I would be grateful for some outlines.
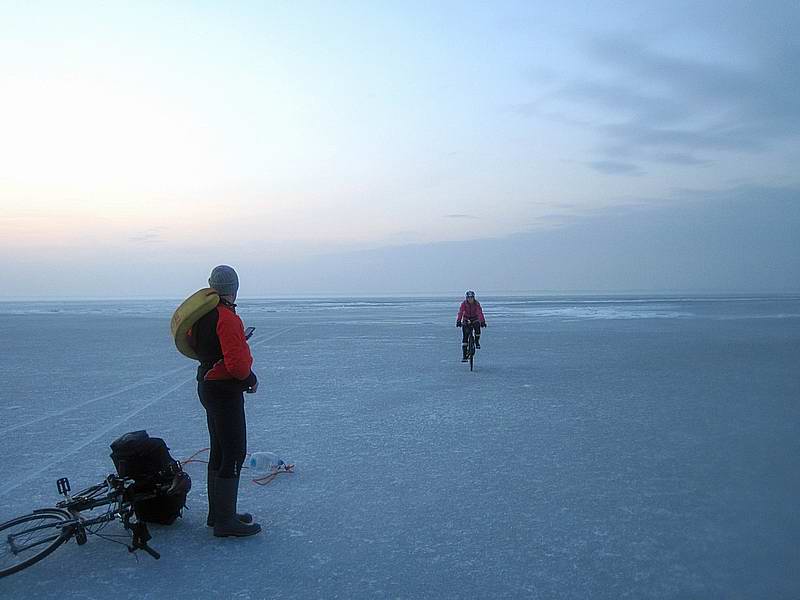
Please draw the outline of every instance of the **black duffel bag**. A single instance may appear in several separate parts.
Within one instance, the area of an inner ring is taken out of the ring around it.
[[[111,458],[120,477],[130,479],[134,482],[129,489],[133,496],[151,496],[147,498],[134,500],[134,510],[138,519],[145,522],[170,525],[182,514],[191,483],[189,476],[169,453],[169,449],[163,439],[149,436],[145,430],[125,433],[111,444]]]

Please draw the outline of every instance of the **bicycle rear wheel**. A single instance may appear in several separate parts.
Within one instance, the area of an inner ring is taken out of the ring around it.
[[[475,335],[471,334],[469,340],[468,351],[469,359],[470,371],[473,371],[474,358],[475,354],[475,343],[474,336]]]
[[[0,524],[0,578],[13,574],[34,564],[49,555],[72,535],[72,529],[64,526],[73,519],[68,512],[55,509],[41,509],[31,514],[16,518]]]

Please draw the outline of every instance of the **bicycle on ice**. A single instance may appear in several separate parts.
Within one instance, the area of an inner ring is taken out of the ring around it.
[[[65,498],[53,507],[35,510],[29,514],[15,518],[0,524],[0,578],[16,573],[44,559],[65,543],[74,538],[78,546],[86,544],[90,535],[125,545],[130,553],[141,549],[156,559],[160,559],[160,554],[147,544],[151,538],[146,522],[138,517],[136,508],[145,504],[186,495],[191,485],[191,481],[180,468],[179,464],[171,480],[149,484],[144,491],[133,478],[113,474],[108,475],[104,481],[72,495],[68,478],[57,479],[57,489]],[[113,521],[120,521],[125,530],[124,534],[103,533],[104,528]],[[94,516],[85,514],[103,508],[103,512]]]
[[[480,349],[480,345],[479,341],[481,322],[477,319],[468,319],[461,320],[460,325],[465,333],[465,340],[462,344],[463,353],[462,362],[468,362],[470,367],[470,371],[473,371],[476,349]]]

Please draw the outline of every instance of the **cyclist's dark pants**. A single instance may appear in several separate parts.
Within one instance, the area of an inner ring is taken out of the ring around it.
[[[462,345],[465,346],[467,345],[470,328],[474,330],[476,340],[480,337],[481,333],[480,324],[478,321],[473,321],[472,323],[466,322],[462,322]]]
[[[232,381],[200,381],[198,385],[198,394],[201,402],[206,411],[210,442],[209,471],[218,471],[218,476],[224,478],[238,477],[246,454],[246,425],[244,409],[244,399],[240,384]]]

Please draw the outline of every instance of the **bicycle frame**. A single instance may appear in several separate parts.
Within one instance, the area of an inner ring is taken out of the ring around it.
[[[95,485],[80,492],[73,498],[69,498],[69,482],[65,479],[58,480],[57,484],[60,491],[66,496],[66,500],[59,502],[56,508],[65,508],[73,518],[71,524],[65,524],[64,529],[69,528],[70,534],[75,536],[79,546],[87,542],[86,533],[91,526],[109,522],[118,519],[122,522],[124,528],[132,532],[132,546],[127,547],[130,553],[140,548],[158,560],[161,555],[146,543],[151,537],[145,523],[138,521],[131,524],[131,518],[134,514],[134,502],[155,497],[156,493],[130,493],[129,486],[134,481],[112,474],[107,477],[104,483]],[[80,512],[92,510],[102,506],[114,506],[104,514],[91,519],[81,518]],[[98,499],[93,496],[104,488],[110,491]]]
[[[129,553],[141,549],[157,559],[161,556],[146,543],[151,539],[146,523],[134,519],[134,502],[155,497],[157,492],[135,493],[130,489],[134,481],[111,474],[102,482],[71,496],[69,482],[65,477],[57,481],[58,490],[66,497],[54,507],[35,510],[31,513],[0,524],[0,531],[9,530],[0,535],[0,543],[4,544],[5,552],[0,552],[0,556],[21,557],[20,562],[11,561],[9,565],[0,564],[0,578],[15,573],[41,560],[70,539],[74,537],[78,545],[86,544],[89,535],[96,534],[105,537],[98,530],[92,531],[93,527],[118,520],[131,535],[130,545],[125,543]],[[104,513],[93,517],[85,517],[81,514],[104,506],[109,507]]]

